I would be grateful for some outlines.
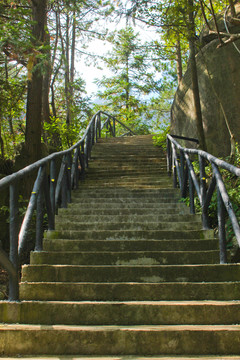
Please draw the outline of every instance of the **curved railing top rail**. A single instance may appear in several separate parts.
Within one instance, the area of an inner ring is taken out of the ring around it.
[[[190,211],[193,215],[195,212],[194,196],[196,191],[202,210],[202,220],[204,229],[209,229],[209,219],[208,212],[209,208],[215,188],[217,189],[218,214],[218,228],[220,255],[220,263],[227,263],[226,233],[225,224],[225,215],[228,214],[235,236],[240,248],[240,226],[225,185],[221,172],[219,171],[219,167],[228,171],[238,177],[240,177],[240,168],[230,164],[223,160],[219,159],[212,155],[202,150],[185,148],[180,145],[174,138],[179,136],[167,134],[167,158],[168,172],[173,174],[173,181],[174,187],[180,187],[182,197],[186,199],[188,191],[190,202]],[[195,173],[194,168],[190,159],[189,155],[198,155],[199,163],[199,178]],[[212,167],[212,175],[211,182],[206,183],[206,159]],[[185,140],[194,140],[192,139],[186,138]]]
[[[9,186],[9,255],[0,247],[0,265],[5,268],[9,275],[9,300],[18,300],[19,296],[18,279],[18,270],[19,258],[25,246],[28,236],[28,232],[35,209],[36,211],[36,227],[35,250],[42,251],[43,225],[43,216],[46,208],[48,223],[48,230],[55,230],[55,217],[59,207],[66,207],[71,200],[71,190],[78,187],[79,180],[84,178],[85,168],[88,167],[88,160],[90,159],[92,147],[97,140],[101,137],[101,130],[105,127],[112,136],[116,137],[116,123],[127,130],[129,135],[136,135],[133,131],[120,121],[114,116],[102,111],[98,111],[92,118],[87,127],[81,139],[69,149],[54,153],[0,180],[0,192]],[[18,185],[19,181],[33,171],[38,171],[23,220],[19,216],[19,192]],[[102,126],[102,122],[101,115],[107,116],[107,119]],[[55,161],[58,157],[61,161],[61,165],[58,167]],[[19,232],[19,222],[22,221],[21,227]]]
[[[102,114],[107,116],[109,118],[115,119],[115,121],[128,130],[131,134],[132,135],[136,135],[133,131],[114,116],[107,113],[103,111],[98,111],[92,118],[87,127],[81,139],[75,144],[71,147],[69,149],[53,153],[20,170],[12,174],[7,176],[0,180],[0,190],[8,186],[17,179],[19,179],[35,170],[36,170],[40,167],[45,165],[58,157],[62,157],[62,156],[70,153],[81,145],[85,140],[94,121],[97,116]],[[107,119],[106,123],[109,120]]]
[[[216,157],[207,152],[203,151],[204,150],[186,148],[182,147],[174,138],[180,138],[180,137],[173,135],[169,135],[168,133],[167,138],[170,139],[172,143],[173,142],[178,149],[184,151],[189,154],[199,155],[203,157],[209,161],[214,163],[218,166],[224,169],[229,171],[235,175],[239,177],[240,177],[240,168],[228,163],[227,162]],[[191,138],[185,138],[186,140],[193,141],[193,139]]]

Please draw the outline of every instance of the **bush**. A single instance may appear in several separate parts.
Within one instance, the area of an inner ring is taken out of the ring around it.
[[[170,124],[167,122],[163,122],[160,131],[160,133],[153,136],[154,144],[155,145],[160,147],[164,150],[166,151],[167,144],[166,146],[167,134],[169,133],[170,129]]]

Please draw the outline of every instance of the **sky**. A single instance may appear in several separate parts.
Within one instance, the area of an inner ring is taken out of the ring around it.
[[[95,66],[88,61],[86,57],[82,56],[80,60],[77,64],[77,70],[79,74],[86,82],[86,91],[89,96],[94,96],[98,90],[98,86],[93,81],[97,78],[101,79],[105,75],[110,77],[111,73],[106,67],[101,70],[96,66]],[[90,43],[88,49],[85,51],[94,54],[103,55],[111,50],[111,45],[105,41],[99,40],[95,40]],[[134,27],[135,31],[140,33],[142,41],[148,41],[158,38],[154,30],[149,29],[145,26],[136,24]],[[111,22],[104,22],[105,26],[107,27],[109,31],[119,30],[125,26],[125,20],[118,23],[118,24]],[[102,64],[103,68],[105,66]],[[88,64],[85,63],[88,62]],[[101,64],[101,62],[98,63]]]
[[[92,64],[91,63],[91,62],[87,60],[87,57],[83,56],[77,64],[77,72],[78,70],[80,76],[85,80],[86,84],[86,90],[88,95],[93,95],[97,92],[98,88],[94,81],[97,78],[101,78],[105,75],[107,76],[112,74],[109,70],[105,68],[101,70],[96,66]],[[91,42],[87,51],[88,52],[92,54],[104,55],[106,52],[111,50],[111,46],[105,42],[101,40],[95,40]],[[99,60],[99,66],[101,62]]]

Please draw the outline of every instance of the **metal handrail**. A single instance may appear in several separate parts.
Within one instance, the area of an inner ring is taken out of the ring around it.
[[[232,225],[234,233],[239,246],[240,246],[240,227],[223,180],[220,172],[219,167],[228,171],[240,178],[240,168],[223,161],[204,151],[196,149],[190,149],[182,147],[169,133],[167,136],[167,164],[169,176],[173,172],[173,181],[174,187],[180,186],[181,195],[183,198],[187,198],[187,190],[189,190],[190,206],[190,213],[195,214],[194,199],[195,191],[199,199],[202,210],[202,221],[204,229],[209,229],[209,222],[208,211],[215,188],[217,189],[218,215],[218,228],[220,255],[220,263],[227,263],[226,235],[225,230],[225,216],[226,210]],[[200,180],[196,175],[190,159],[188,155],[197,155],[199,159],[199,166]],[[208,161],[212,168],[213,176],[210,184],[207,188],[206,179],[206,173],[205,169],[206,165],[206,161]],[[194,140],[189,137],[184,140]]]
[[[82,137],[77,143],[67,150],[56,152],[0,180],[0,191],[9,187],[10,222],[9,229],[9,256],[0,246],[0,265],[5,268],[9,275],[9,301],[19,301],[19,286],[18,271],[19,259],[25,244],[30,222],[36,209],[36,230],[35,251],[42,251],[43,225],[43,204],[45,204],[48,220],[48,230],[55,230],[55,217],[59,206],[66,208],[67,204],[71,202],[71,190],[77,188],[79,180],[84,177],[85,169],[88,165],[88,160],[90,159],[92,147],[97,140],[101,137],[102,123],[101,115],[106,116],[107,120],[104,122],[104,126],[110,129],[110,133],[114,138],[116,135],[116,123],[118,123],[134,136],[134,132],[114,117],[106,112],[98,111],[92,118],[87,127]],[[19,199],[18,185],[19,181],[34,171],[38,171],[37,175],[21,227],[19,232],[19,210]],[[56,173],[56,159],[62,159],[58,177]]]

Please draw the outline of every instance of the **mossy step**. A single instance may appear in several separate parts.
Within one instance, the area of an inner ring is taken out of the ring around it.
[[[98,223],[100,222],[85,223],[81,221],[74,222],[70,217],[56,223],[56,231],[60,231],[65,229],[69,229],[79,231],[84,230],[82,231],[89,230],[117,230],[115,231],[124,230],[135,230],[139,231],[141,230],[145,231],[150,230],[148,231],[159,230],[166,230],[171,229],[171,231],[190,230],[201,230],[202,224],[198,221],[175,222],[173,217],[173,222],[159,222],[155,221],[147,222],[141,222],[137,221],[129,222],[131,221],[123,222],[121,221],[117,222],[114,218],[112,222],[106,222]]]
[[[78,301],[80,302],[50,301],[41,302],[35,301],[25,301],[16,303],[0,302],[0,321],[6,323],[32,324],[51,325],[61,324],[70,325],[171,325],[228,325],[240,323],[240,301],[233,302],[201,301],[170,302],[164,301],[156,301],[104,302]]]
[[[141,283],[125,282],[119,283],[97,283],[89,282],[83,283],[75,282],[71,283],[65,282],[42,282],[42,278],[39,282],[22,282],[20,285],[20,298],[24,300],[32,300],[53,301],[57,300],[62,301],[139,301],[159,301],[163,300],[170,301],[188,301],[211,300],[230,301],[240,300],[240,281],[216,282],[185,282]]]
[[[185,205],[181,204],[173,204],[155,205],[153,202],[152,206],[147,204],[144,208],[140,207],[132,207],[116,206],[109,204],[109,206],[88,206],[86,201],[82,204],[69,204],[68,208],[62,208],[58,209],[58,214],[61,216],[65,216],[97,215],[113,215],[113,216],[117,215],[121,216],[142,215],[148,214],[146,215],[154,217],[162,214],[163,216],[167,215],[170,216],[174,214],[187,215],[188,213],[190,218],[193,216],[189,214],[189,209]]]
[[[106,160],[108,159],[100,159],[94,158],[96,159],[89,160],[89,167],[87,171],[91,169],[102,170],[106,170],[106,168],[110,168],[118,170],[138,169],[139,170],[144,169],[142,170],[150,169],[148,170],[156,169],[154,170],[161,169],[167,169],[166,164],[166,160],[161,160],[157,158],[156,159],[151,161],[152,162],[146,161],[133,161],[129,161],[129,159],[118,159],[118,157],[115,157],[117,158]]]
[[[143,251],[151,249],[153,251],[171,251],[174,246],[175,251],[187,251],[212,250],[218,248],[218,239],[212,239],[194,240],[190,239],[186,241],[185,239],[179,240],[175,239],[174,242],[171,240],[160,241],[158,240],[148,240],[147,242],[144,240],[120,240],[122,241],[114,240],[94,240],[96,239],[88,240],[80,240],[58,239],[49,240],[44,238],[43,245],[43,249],[46,251],[121,251]]]
[[[157,239],[161,240],[174,239],[202,239],[206,238],[213,237],[213,230],[186,230],[182,231],[160,230],[122,230],[117,231],[113,230],[102,230],[90,231],[64,230],[60,231],[55,230],[55,231],[44,231],[44,237],[50,239],[62,238],[71,239],[88,239],[111,240],[144,239],[149,239],[153,240]]]
[[[239,347],[240,325],[160,325],[110,326],[98,326],[44,325],[46,326],[38,325],[6,324],[8,325],[0,325],[1,345],[1,354],[6,356],[19,354],[30,355],[50,354],[55,355],[59,354],[112,355],[122,354],[129,355],[162,355],[205,354],[226,354],[239,355]]]
[[[135,179],[139,181],[139,180],[148,181],[158,180],[164,182],[162,181],[167,181],[172,183],[171,179],[170,179],[165,171],[164,173],[158,172],[160,173],[157,172],[153,174],[149,173],[143,173],[140,175],[133,172],[130,174],[129,175],[125,173],[124,169],[121,176],[120,174],[118,177],[119,179],[128,181],[129,180]],[[92,181],[93,177],[93,175],[89,180],[88,178],[88,174],[86,174],[86,178],[88,181]],[[94,175],[97,177],[98,173],[97,170]],[[106,175],[106,179],[108,179],[108,175],[107,177]],[[109,176],[110,179],[112,177],[110,176]]]
[[[128,223],[134,222],[138,222],[142,223],[147,222],[159,222],[157,223],[174,221],[175,222],[196,222],[201,223],[201,219],[200,215],[174,215],[176,214],[171,215],[167,214],[163,215],[155,214],[148,215],[142,214],[138,214],[118,215],[114,214],[110,215],[102,215],[98,214],[94,215],[72,215],[70,211],[69,214],[66,218],[66,212],[63,216],[61,211],[60,213],[56,218],[56,223],[61,223],[64,221],[68,222],[69,221],[76,222],[80,221],[85,224],[90,223],[100,223],[107,222],[105,223],[114,222],[119,222],[123,223],[130,222]]]
[[[90,160],[91,160],[116,161],[117,158],[118,160],[123,162],[126,161],[132,161],[133,159],[137,159],[137,161],[143,161],[147,162],[149,160],[155,162],[153,161],[162,162],[166,162],[166,157],[162,156],[162,154],[154,151],[150,151],[146,150],[146,152],[141,151],[122,151],[122,149],[115,149],[115,152],[114,150],[105,148],[104,151],[92,151]]]
[[[147,197],[149,196],[143,197],[145,196],[131,198],[123,197],[111,197],[111,195],[103,197],[96,197],[94,200],[94,197],[81,197],[81,195],[77,196],[77,195],[73,197],[72,202],[74,203],[86,201],[93,204],[96,203],[102,203],[107,202],[105,203],[111,202],[109,203],[115,202],[117,205],[117,203],[134,204],[150,203],[152,204],[153,202],[158,203],[177,203],[179,199],[173,196],[171,197]]]
[[[91,179],[95,178],[100,179],[105,177],[109,179],[110,178],[115,179],[113,178],[117,178],[121,176],[126,176],[130,177],[135,176],[139,177],[143,176],[147,174],[149,176],[157,176],[161,177],[166,175],[165,169],[147,170],[144,171],[135,169],[129,170],[119,170],[121,171],[107,169],[104,171],[101,169],[100,171],[96,169],[97,170],[92,171],[88,171],[85,175],[86,175],[86,179]]]
[[[125,187],[129,187],[134,189],[136,188],[140,188],[145,189],[143,188],[149,189],[154,188],[158,188],[163,184],[165,188],[169,185],[170,188],[171,184],[165,181],[159,180],[158,179],[154,180],[146,180],[142,179],[137,180],[136,178],[129,179],[127,182],[125,179],[118,178],[120,179],[110,179],[104,178],[106,179],[99,180],[101,179],[89,180],[85,183],[84,182],[84,187],[87,188],[96,187],[96,182],[98,187],[106,187],[116,185],[116,186]]]
[[[86,169],[85,175],[90,176],[97,174],[104,175],[109,172],[111,174],[119,174],[123,173],[127,175],[129,172],[129,175],[135,174],[136,176],[140,176],[144,174],[159,174],[159,176],[166,176],[166,166],[164,165],[154,166],[149,166],[145,165],[144,167],[140,165],[136,166],[134,163],[130,165],[131,164],[126,163],[125,165],[121,165],[105,164],[103,168],[103,164],[99,163],[94,165],[90,164],[90,167]]]
[[[110,181],[109,182],[98,184],[99,190],[101,186],[103,189],[108,187],[110,186],[114,186],[126,188],[131,189],[159,189],[160,186],[159,183],[153,184],[155,183],[149,184],[136,184],[133,180],[132,184],[131,182],[126,183],[122,182],[115,183]],[[88,184],[84,184],[84,187],[87,189],[94,189],[96,188],[96,184],[95,186],[93,182],[92,184],[86,185]],[[166,189],[168,185],[169,187],[170,189],[171,187],[171,185],[166,183],[164,185],[164,183],[162,184]]]
[[[177,251],[179,252],[173,251],[146,251],[124,252],[120,251],[116,252],[78,252],[66,251],[58,252],[54,251],[50,252],[31,252],[30,261],[31,264],[59,264],[82,265],[161,265],[184,264],[214,264],[218,262],[219,258],[219,250],[197,251]]]
[[[135,213],[135,210],[140,210],[144,213],[147,213],[149,211],[154,214],[174,213],[177,214],[182,212],[180,211],[184,211],[184,213],[189,213],[190,211],[186,205],[182,203],[172,203],[166,202],[162,203],[160,202],[144,203],[144,206],[140,207],[136,203],[118,202],[113,201],[97,203],[97,201],[94,205],[85,200],[77,202],[73,202],[68,205],[69,212],[73,212],[76,208],[77,210],[92,209],[96,211],[100,209],[104,210],[109,209],[118,209],[119,211],[125,209],[127,212],[128,208],[133,213]],[[59,213],[60,212],[68,211],[65,209],[59,209]],[[190,218],[192,216],[189,214]]]
[[[73,282],[78,283],[82,282],[105,283],[119,283],[120,288],[122,283],[131,288],[131,283],[143,283],[150,288],[151,285],[159,287],[159,290],[164,283],[172,283],[170,286],[175,296],[181,295],[174,291],[173,284],[182,283],[181,287],[188,286],[188,282],[193,283],[197,283],[196,286],[209,282],[214,286],[214,282],[227,284],[227,282],[235,282],[239,288],[240,270],[240,265],[236,264],[230,265],[211,264],[205,265],[156,265],[152,266],[144,265],[106,266],[74,265],[35,265],[24,265],[22,271],[22,282]],[[236,299],[239,299],[240,295],[239,292]],[[137,295],[134,299],[138,300]],[[156,301],[158,295],[156,293]],[[166,296],[163,300],[167,300]],[[140,289],[142,284],[139,284]]]
[[[101,163],[108,165],[112,163],[113,165],[117,165],[119,160],[119,165],[126,165],[130,164],[130,165],[134,164],[134,163],[139,165],[143,163],[147,165],[151,164],[156,165],[161,165],[166,167],[166,158],[164,158],[160,156],[154,154],[153,156],[142,156],[134,155],[130,156],[129,154],[123,155],[122,156],[118,154],[111,156],[109,156],[109,154],[98,155],[97,153],[92,153],[89,162],[90,165],[97,166]]]
[[[191,356],[177,356],[179,355],[173,356],[153,356],[155,357],[147,356],[148,357],[140,356],[133,356],[129,355],[125,356],[123,355],[109,356],[94,356],[74,355],[74,360],[239,360],[239,356],[229,356],[225,355],[221,356],[222,355],[215,356],[211,355]],[[33,360],[73,360],[72,356],[68,356],[64,355],[65,356],[57,355],[58,356],[50,355],[43,356],[21,356],[22,359]],[[2,360],[19,360],[19,357],[3,357]]]
[[[136,189],[137,190],[119,189],[114,187],[110,188],[110,187],[103,192],[101,193],[96,193],[95,191],[91,190],[81,189],[81,187],[80,186],[77,190],[73,190],[75,195],[79,195],[81,194],[83,196],[88,195],[92,196],[96,195],[96,197],[100,197],[105,196],[102,194],[110,195],[113,197],[132,197],[151,196],[156,197],[154,196],[164,197],[173,196],[180,197],[180,192],[178,189],[170,188],[172,189],[167,189],[167,193],[166,194],[166,189],[163,188],[159,189],[140,190]]]

